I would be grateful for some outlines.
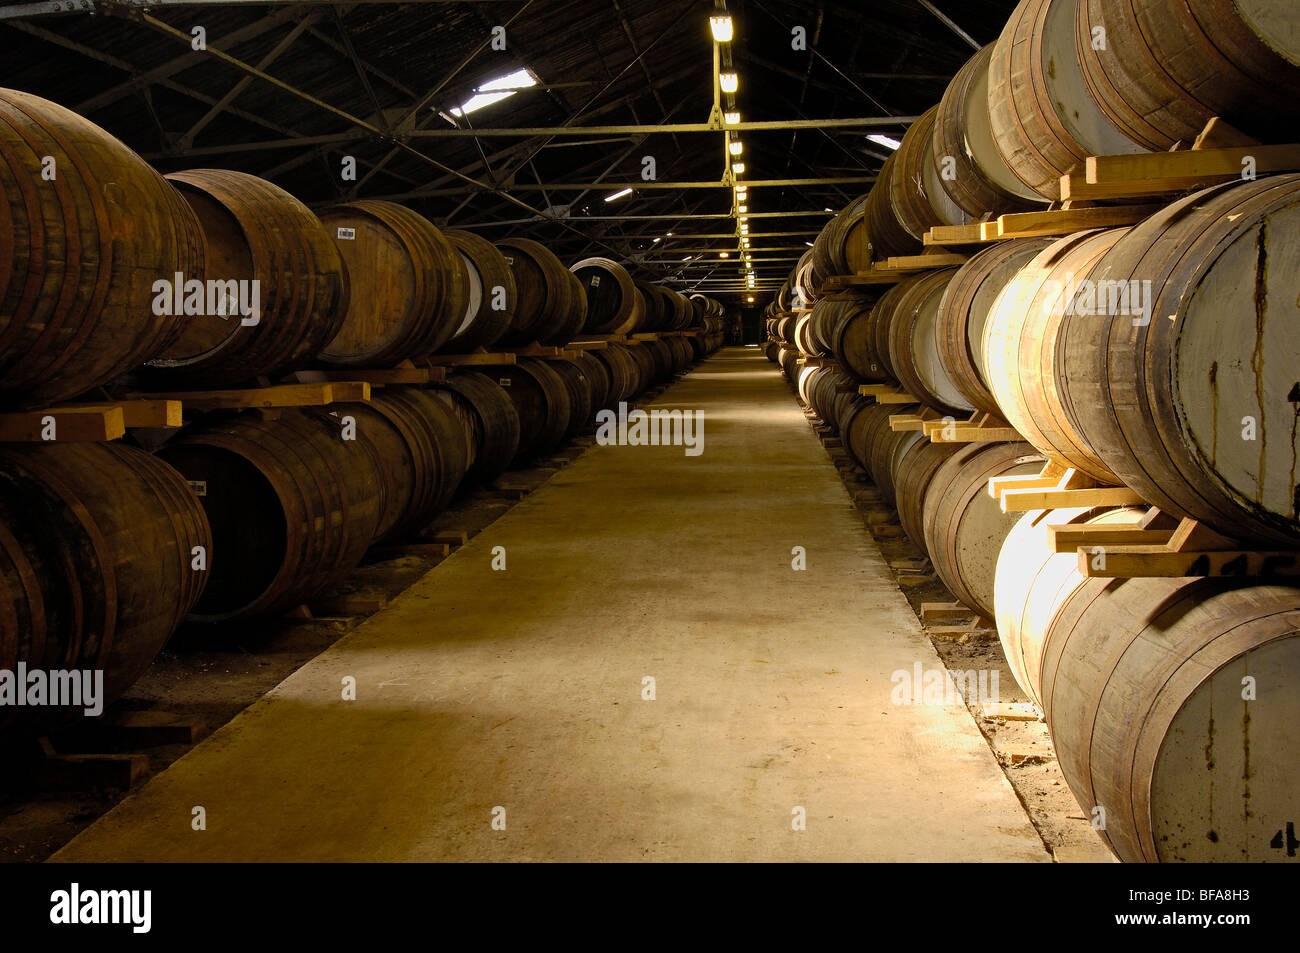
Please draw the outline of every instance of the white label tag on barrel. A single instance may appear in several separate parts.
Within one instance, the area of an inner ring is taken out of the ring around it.
[[[590,286],[594,288],[599,287],[600,283],[600,275],[592,275],[590,282]]]
[[[511,378],[499,378],[498,381],[499,386],[506,388],[511,386]]]
[[[509,265],[513,266],[514,262],[514,257],[505,256],[505,259]]]
[[[196,495],[201,497],[206,496],[207,486],[205,481],[187,481],[189,485]]]
[[[337,238],[341,240],[355,240],[355,229],[347,227],[339,227],[337,230]]]
[[[1014,461],[1013,465],[1018,465],[1031,462],[1038,463],[1047,463],[1047,457],[1040,455],[1027,455],[1019,457]]]

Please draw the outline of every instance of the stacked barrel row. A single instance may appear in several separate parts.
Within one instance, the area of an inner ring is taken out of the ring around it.
[[[1260,860],[1281,857],[1274,844],[1297,780],[1294,687],[1300,674],[1300,589],[1280,578],[1084,578],[1076,554],[1055,554],[1046,527],[1070,523],[1129,524],[1152,519],[1147,507],[1054,510],[1007,516],[984,489],[990,476],[1036,473],[1046,460],[1076,470],[1102,485],[1126,485],[1163,512],[1155,527],[1189,516],[1248,550],[1300,548],[1300,442],[1295,429],[1300,348],[1293,333],[1300,291],[1294,257],[1300,242],[1300,175],[1282,175],[1207,188],[1174,203],[1134,227],[998,242],[956,267],[918,273],[884,290],[819,296],[825,275],[851,273],[850,252],[875,258],[916,253],[926,229],[1032,207],[1054,197],[1055,181],[1088,155],[1186,146],[1215,114],[1266,143],[1295,135],[1300,72],[1293,17],[1268,4],[1027,0],[1018,6],[1001,38],[962,68],[938,106],[914,125],[869,194],[837,215],[793,272],[768,313],[769,352],[893,505],[908,536],[929,553],[938,576],[959,599],[995,620],[1009,663],[1023,691],[1043,708],[1068,784],[1123,860]],[[888,416],[924,409],[957,419],[983,412],[1013,425],[1025,442],[951,445],[888,429]],[[878,406],[854,395],[860,383],[894,382],[921,403]],[[843,245],[855,229],[867,251]],[[814,367],[796,363],[803,352],[822,358]]]
[[[138,678],[183,619],[216,620],[279,612],[311,599],[344,578],[373,543],[417,534],[458,492],[553,451],[593,426],[594,415],[668,381],[715,347],[714,302],[645,283],[628,296],[597,294],[595,314],[622,313],[617,330],[684,329],[690,333],[499,365],[480,363],[433,386],[377,386],[369,403],[200,416],[153,454],[126,443],[0,444],[0,670],[101,670],[108,702]],[[588,325],[587,279],[599,272],[620,286],[631,280],[616,262],[584,262],[568,270],[545,247],[518,238],[493,244],[471,233],[440,229],[402,206],[364,200],[314,213],[280,188],[246,173],[202,169],[163,177],[105,131],[48,101],[0,90],[0,390],[5,409],[39,407],[80,395],[131,372],[136,387],[184,390],[245,384],[307,367],[382,368],[437,353],[543,341],[566,342]],[[0,730],[49,728],[51,708],[4,707]]]

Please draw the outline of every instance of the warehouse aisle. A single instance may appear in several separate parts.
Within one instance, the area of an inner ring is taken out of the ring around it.
[[[756,348],[723,350],[662,396],[655,406],[704,411],[704,453],[689,457],[681,446],[594,447],[392,603],[113,810],[55,856],[57,860],[1044,860],[1050,859],[965,707],[893,705],[891,673],[941,665],[779,373]],[[791,569],[795,546],[806,548],[807,571]],[[356,701],[340,698],[347,677],[356,680]],[[493,570],[494,547],[504,547],[506,569]],[[196,806],[206,813],[206,830],[192,830]],[[793,830],[801,808],[807,829]]]

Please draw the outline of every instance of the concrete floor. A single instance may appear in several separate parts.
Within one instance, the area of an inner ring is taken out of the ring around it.
[[[680,447],[595,447],[374,616],[114,809],[54,856],[63,861],[176,860],[844,860],[1046,861],[1050,858],[968,712],[961,706],[895,706],[890,673],[941,664],[786,385],[757,349],[730,348],[715,355],[660,398],[655,405],[705,411],[704,453],[687,458]],[[807,548],[807,571],[791,570],[793,546]],[[506,547],[507,571],[491,570],[493,546]],[[343,677],[355,676],[357,701],[341,700]],[[205,808],[207,830],[191,829],[195,806]],[[643,677],[655,678],[656,699],[643,701]],[[505,807],[506,831],[492,829],[495,807]],[[806,830],[791,829],[797,806],[806,812]]]

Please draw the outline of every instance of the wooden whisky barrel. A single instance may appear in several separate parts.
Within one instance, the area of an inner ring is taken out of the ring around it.
[[[514,405],[520,421],[520,438],[518,448],[510,466],[516,467],[534,458],[554,452],[564,440],[572,419],[572,403],[564,379],[548,366],[547,362],[533,358],[520,358],[517,364],[495,366],[489,373],[506,391]]]
[[[577,357],[573,359],[575,364],[580,368],[591,384],[591,409],[593,417],[598,410],[608,406],[613,384],[608,367],[586,351],[579,351]]]
[[[596,395],[593,383],[583,370],[576,362],[565,360],[546,361],[548,367],[562,379],[567,389],[571,406],[569,419],[564,438],[566,440],[586,431],[592,423],[595,411],[594,402]]]
[[[1023,515],[1003,542],[997,563],[994,588],[995,619],[1004,654],[1017,683],[1032,703],[1041,705],[1038,683],[1041,665],[1041,651],[1046,631],[1062,599],[1082,583],[1077,552],[1057,553],[1051,543],[1049,528],[1056,525],[1137,524],[1147,511],[1139,507],[1103,508],[1074,507],[1031,511]]]
[[[193,619],[209,622],[282,612],[308,601],[345,577],[357,565],[374,538],[383,507],[374,449],[364,435],[353,441],[341,440],[340,421],[323,411],[283,410],[275,420],[250,414],[212,418],[188,428],[157,453],[191,482],[204,485],[200,499],[212,528],[213,550],[207,588],[195,607]]]
[[[954,415],[969,414],[974,408],[948,374],[940,360],[937,317],[940,303],[948,284],[958,269],[948,268],[923,273],[899,283],[902,290],[896,300],[889,321],[889,351],[892,370],[906,392],[940,413]]]
[[[1180,141],[1189,146],[1211,118],[1216,116],[1263,142],[1292,142],[1300,125],[1300,39],[1295,6],[1287,0],[1148,0],[1140,4],[1120,0],[1078,0],[1075,18],[1075,48],[1089,92],[1108,120],[1135,142],[1152,151],[1164,151]],[[1104,31],[1105,44],[1094,42],[1098,30]]]
[[[467,353],[478,348],[490,349],[511,326],[518,294],[512,269],[499,249],[482,237],[464,230],[448,229],[441,234],[460,254],[467,278],[468,292],[465,312],[452,337],[440,350],[449,353]]]
[[[1047,630],[1041,653],[1040,689],[1044,711],[1062,773],[1085,812],[1105,809],[1105,828],[1098,831],[1123,861],[1250,862],[1287,859],[1272,840],[1294,805],[1300,701],[1293,688],[1300,673],[1300,588],[1230,579],[1088,579],[1063,598]]]
[[[145,671],[201,594],[210,574],[195,559],[215,559],[211,533],[199,501],[180,474],[152,455],[119,443],[58,443],[0,446],[0,670],[15,671],[18,661],[30,669],[103,671],[103,704],[114,702]],[[83,707],[0,707],[0,730],[46,730],[83,716]]]
[[[868,296],[856,296],[840,302],[829,332],[829,349],[844,368],[861,382],[882,382],[889,379],[889,372],[877,351],[873,324],[871,317],[876,298]]]
[[[914,240],[920,242],[931,226],[965,224],[971,219],[943,190],[931,147],[938,105],[925,111],[909,128],[893,156],[894,161],[889,179],[884,182],[889,191],[889,200],[900,224]]]
[[[520,441],[520,420],[518,412],[505,389],[491,376],[473,371],[458,371],[439,386],[455,393],[471,407],[478,420],[478,441],[473,460],[462,481],[462,486],[471,487],[490,483],[507,470],[517,453]]]
[[[908,231],[893,203],[891,184],[893,180],[898,161],[898,153],[894,152],[886,159],[868,196],[866,206],[866,225],[871,247],[871,259],[883,260],[891,256],[901,256],[921,253],[922,241]]]
[[[1300,444],[1296,424],[1300,338],[1295,332],[1296,301],[1300,300],[1300,173],[1211,188],[1176,202],[1121,235],[1088,272],[1098,288],[1123,281],[1128,288],[1150,288],[1149,322],[1136,324],[1128,314],[1074,314],[1065,318],[1055,362],[1064,405],[1081,436],[1119,480],[1168,513],[1196,518],[1219,532],[1258,547],[1269,542],[1292,548],[1300,539],[1300,481],[1296,465]]]
[[[988,110],[994,140],[1007,166],[1032,190],[1049,201],[1059,199],[1059,177],[1082,164],[1087,156],[1141,152],[1145,150],[1112,125],[1089,93],[1074,47],[1074,12],[1078,0],[1021,0],[1011,15],[992,52],[988,70]]]
[[[568,281],[573,295],[567,314],[567,320],[561,323],[560,327],[549,336],[547,342],[554,345],[562,345],[567,344],[580,334],[585,326],[589,304],[585,288],[574,273],[568,272]],[[635,295],[640,305],[640,313],[643,319],[645,303],[640,291],[636,291]]]
[[[863,333],[871,343],[872,352],[875,360],[882,366],[886,379],[896,379],[897,375],[893,366],[890,354],[891,326],[899,300],[909,287],[905,280],[889,287],[873,304],[868,317],[868,327]]]
[[[1046,460],[1026,443],[965,444],[938,467],[927,487],[923,508],[925,546],[937,575],[958,600],[990,618],[994,615],[995,570],[1002,543],[1017,521],[1018,515],[1002,513],[999,503],[987,494],[988,480],[994,477],[1037,474]]]
[[[888,417],[892,414],[906,412],[907,408],[862,401],[850,403],[839,421],[841,430],[840,438],[846,451],[856,464],[868,472],[874,481],[876,477],[870,466],[870,443],[880,426],[888,427]],[[887,496],[881,488],[881,494],[887,505],[892,505],[892,493]],[[888,485],[890,475],[885,476]]]
[[[1077,233],[1052,242],[1017,271],[1000,292],[984,326],[983,378],[1001,411],[1001,416],[1041,452],[1060,465],[1076,468],[1106,485],[1121,483],[1082,431],[1083,421],[1073,414],[1062,384],[1057,350],[1065,314],[1074,299],[1066,296],[1071,285],[1087,281],[1097,260],[1121,238],[1124,228]],[[1081,316],[1089,332],[1084,347],[1090,356],[1097,351],[1098,336],[1106,321],[1104,316],[1089,314]],[[1089,411],[1105,417],[1110,399],[1102,399]],[[1121,318],[1127,330],[1132,330],[1132,320],[1126,315]]]
[[[310,209],[273,183],[245,173],[225,170],[200,169],[169,174],[168,178],[197,214],[206,241],[208,280],[256,281],[260,290],[260,314],[253,325],[228,314],[211,313],[188,318],[178,339],[149,363],[149,378],[166,386],[193,389],[240,384],[264,376],[276,376],[305,366],[336,336],[350,307],[348,274],[334,238]]]
[[[74,397],[109,381],[167,348],[193,318],[152,307],[159,296],[154,282],[205,278],[203,238],[194,214],[172,186],[126,146],[95,125],[52,102],[16,90],[0,89],[0,304],[0,400],[34,406]]]
[[[407,386],[390,386],[375,392],[369,403],[351,403],[332,406],[330,415],[338,419],[351,414],[357,421],[359,434],[375,446],[383,498],[383,510],[374,538],[393,538],[419,531],[450,503],[472,461],[471,440],[474,435],[458,420],[456,409],[437,399],[434,392]]]
[[[641,327],[648,332],[666,330],[673,317],[673,303],[661,286],[639,280],[634,282],[645,304],[645,312]]]
[[[496,243],[510,267],[516,283],[516,295],[514,313],[510,327],[496,342],[502,347],[517,347],[546,340],[570,321],[575,307],[574,288],[564,267],[555,255],[538,242],[522,238],[509,238]]]
[[[866,267],[869,260],[866,235],[866,210],[868,195],[864,193],[842,209],[825,225],[815,238],[813,247],[800,261],[799,272],[803,273],[803,264],[806,259],[811,267],[810,277],[814,275],[818,284],[833,275],[851,274]]]
[[[939,105],[931,140],[932,164],[941,171],[949,167],[952,175],[939,175],[939,185],[951,200],[969,216],[978,218],[989,212],[1002,213],[1026,210],[1042,206],[1042,197],[1025,185],[1005,163],[993,139],[988,111],[988,69],[994,45],[989,43],[969,59],[947,87]]]
[[[934,443],[927,439],[919,439],[903,446],[891,459],[891,479],[895,493],[895,506],[904,531],[914,544],[925,550],[924,521],[924,501],[929,484],[940,467],[961,445],[950,443]]]
[[[991,310],[1001,291],[1020,269],[1052,242],[1050,238],[1026,238],[998,242],[974,255],[952,276],[939,303],[936,319],[936,339],[940,364],[957,389],[975,409],[1001,417],[1001,410],[994,396],[985,383],[981,366],[985,327]]]
[[[391,202],[364,200],[328,207],[319,214],[347,268],[350,286],[349,300],[339,331],[317,356],[321,362],[340,367],[389,367],[403,360],[428,356],[446,343],[464,322],[469,305],[471,285],[463,257],[431,222],[409,209]],[[482,285],[475,288],[481,306]]]
[[[624,267],[608,258],[587,258],[574,264],[571,269],[585,289],[588,300],[588,309],[584,331],[593,334],[630,333],[643,322],[646,306],[643,297],[638,294],[635,283]]]
[[[616,410],[619,402],[629,400],[640,388],[640,369],[629,353],[630,348],[612,343],[608,348],[590,352],[591,356],[602,363],[605,367],[611,383],[604,407]]]

